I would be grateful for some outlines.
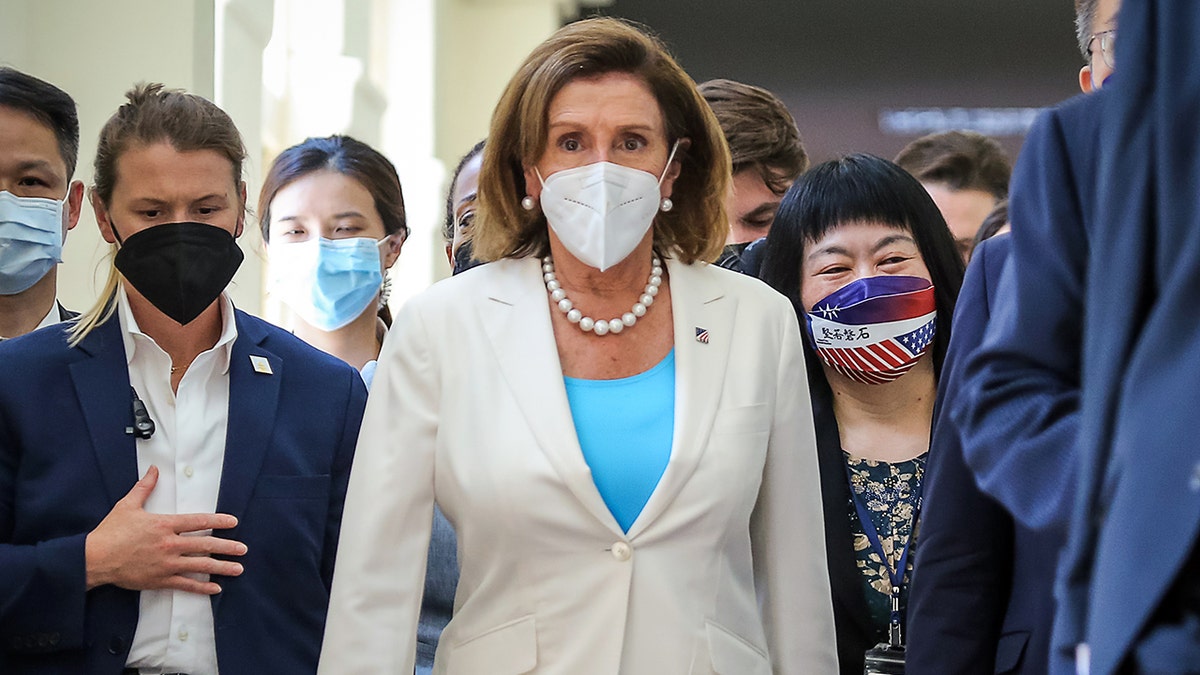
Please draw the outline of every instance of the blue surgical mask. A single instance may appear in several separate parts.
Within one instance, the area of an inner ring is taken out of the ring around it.
[[[370,307],[375,307],[383,282],[383,271],[379,246],[391,240],[389,236],[379,240],[358,237],[334,240],[317,238],[295,243],[274,243],[269,246],[271,278],[269,291],[292,309],[300,318],[320,330],[333,331],[348,325]]]
[[[65,201],[44,198],[18,197],[6,191],[0,191],[0,295],[13,295],[24,292],[44,277],[48,271],[61,261],[63,238],[63,213]]]

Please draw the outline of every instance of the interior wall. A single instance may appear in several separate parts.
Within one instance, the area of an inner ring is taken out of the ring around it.
[[[1050,105],[1078,93],[1077,74],[1082,64],[1074,33],[1072,0],[1009,0],[991,3],[956,0],[802,0],[756,0],[747,3],[697,2],[690,0],[616,0],[601,12],[642,22],[661,35],[696,82],[720,76],[763,86],[778,94],[795,116],[811,157],[818,162],[846,152],[866,151],[890,158],[919,134],[891,134],[881,129],[880,112],[892,108],[1026,108]],[[1024,136],[1020,133],[998,138],[1015,157]]]
[[[231,115],[251,147],[258,144],[257,119],[250,120],[255,106],[242,106],[242,96],[260,97],[259,83],[248,91],[227,78],[231,90],[219,97],[216,88],[216,29],[219,15],[224,24],[224,5],[235,4],[270,8],[271,0],[242,0],[217,3],[212,0],[107,0],[103,2],[79,2],[72,0],[4,0],[0,5],[0,61],[53,83],[71,95],[78,105],[81,134],[79,161],[75,177],[90,186],[97,138],[102,125],[124,100],[124,94],[133,84],[145,81],[160,82],[218,100]],[[69,233],[64,248],[64,262],[59,267],[59,295],[65,306],[84,311],[95,302],[98,289],[107,276],[109,245],[100,238],[90,206],[86,204],[79,224]],[[261,292],[261,262],[244,236],[241,243],[248,256],[231,289],[236,304],[250,312],[259,311]],[[229,44],[238,45],[237,58],[224,60],[233,74],[255,68],[235,30]],[[232,25],[241,25],[236,16]]]
[[[250,207],[255,206],[263,175],[277,152],[310,136],[349,133],[379,148],[398,167],[412,233],[393,275],[392,309],[449,272],[441,236],[446,179],[462,154],[486,134],[491,112],[503,88],[527,53],[578,11],[580,0],[147,0],[0,0],[0,61],[51,82],[70,93],[78,104],[81,128],[80,162],[75,176],[90,186],[96,141],[101,126],[123,101],[123,93],[136,82],[157,81],[211,98],[229,113],[242,133],[249,153],[245,168]],[[60,298],[76,311],[89,308],[107,275],[110,246],[101,240],[89,205],[68,238],[59,272]],[[230,289],[236,305],[250,312],[280,318],[265,293],[266,256],[253,216],[239,242],[247,256]],[[282,40],[282,49],[268,49],[274,40]],[[583,0],[594,5],[609,0]]]

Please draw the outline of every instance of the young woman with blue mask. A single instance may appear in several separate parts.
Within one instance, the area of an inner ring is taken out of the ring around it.
[[[270,267],[269,291],[290,308],[295,318],[293,329],[298,337],[358,368],[369,386],[390,316],[385,303],[387,270],[396,262],[408,233],[401,184],[392,163],[371,147],[346,135],[309,139],[282,152],[272,164],[259,199],[262,234],[267,244]]]

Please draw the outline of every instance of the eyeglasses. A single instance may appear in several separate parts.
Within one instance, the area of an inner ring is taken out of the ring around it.
[[[1088,41],[1087,50],[1090,57],[1094,59],[1095,53],[1093,43],[1099,42],[1100,50],[1104,63],[1110,68],[1115,68],[1116,40],[1116,30],[1114,29],[1093,34]]]

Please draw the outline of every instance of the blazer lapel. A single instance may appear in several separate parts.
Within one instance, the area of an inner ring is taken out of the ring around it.
[[[624,534],[597,490],[579,445],[569,406],[543,282],[540,261],[536,258],[493,262],[497,283],[476,300],[479,314],[495,353],[496,362],[542,451],[573,494],[595,518],[619,536]]]
[[[873,636],[874,632],[863,588],[863,577],[857,566],[850,529],[850,493],[837,425],[833,413],[830,390],[825,382],[815,383],[810,380],[814,401],[813,405],[826,539],[826,548],[832,592],[836,605],[846,610],[864,636]]]
[[[730,298],[702,265],[687,265],[668,258],[666,263],[669,276],[672,305],[676,375],[674,434],[669,462],[655,490],[629,531],[628,536],[634,538],[664,512],[689,479],[704,453],[722,393],[732,344],[736,301]],[[705,332],[702,342],[700,334]]]
[[[216,512],[230,514],[241,518],[250,498],[272,438],[277,411],[284,365],[279,357],[260,346],[267,334],[258,326],[246,321],[242,312],[238,311],[236,317],[238,336],[233,345],[229,367],[229,405],[226,446]],[[256,371],[251,357],[262,357],[270,364],[269,373]],[[236,540],[236,529],[227,534]]]
[[[132,425],[133,417],[129,376],[119,320],[114,316],[96,328],[76,347],[89,357],[70,364],[69,369],[92,443],[103,482],[113,503],[123,498],[139,478],[135,437],[125,430]]]

